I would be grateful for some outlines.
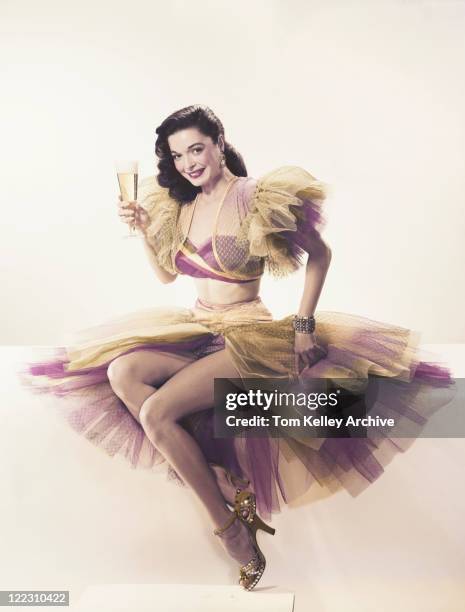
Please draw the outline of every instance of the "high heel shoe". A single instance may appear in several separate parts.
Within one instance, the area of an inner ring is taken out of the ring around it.
[[[240,571],[239,584],[249,591],[253,589],[263,575],[266,565],[266,559],[258,545],[256,537],[257,530],[260,529],[274,536],[275,529],[264,523],[256,513],[256,499],[254,493],[247,490],[243,490],[237,489],[234,502],[234,511],[224,526],[214,530],[214,535],[220,535],[224,532],[238,519],[248,528],[248,533],[251,544],[254,550],[254,555],[248,563],[240,567]]]
[[[250,480],[242,478],[230,472],[225,468],[218,464],[209,462],[209,465],[213,470],[216,475],[218,470],[220,474],[224,474],[227,484],[236,492],[241,489],[244,489],[250,486]],[[225,501],[231,506],[235,505],[234,504],[234,499],[231,499],[227,492],[222,490],[223,496],[225,497]],[[218,484],[221,490],[221,484],[219,481]]]

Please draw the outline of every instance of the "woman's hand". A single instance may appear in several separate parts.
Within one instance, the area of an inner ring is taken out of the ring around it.
[[[294,347],[296,371],[300,374],[302,370],[315,364],[327,355],[327,351],[317,343],[314,333],[309,334],[307,333],[295,332],[295,343]]]
[[[119,195],[118,206],[118,213],[122,221],[130,226],[134,227],[145,235],[146,231],[150,224],[151,220],[147,212],[135,201],[123,201]]]

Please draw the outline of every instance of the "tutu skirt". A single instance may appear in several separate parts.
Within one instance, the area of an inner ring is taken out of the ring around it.
[[[409,447],[432,415],[450,400],[453,381],[449,369],[443,364],[420,359],[418,333],[405,328],[350,314],[331,311],[316,311],[317,328],[315,334],[319,344],[326,349],[326,356],[301,374],[307,378],[361,380],[383,379],[403,382],[389,386],[383,401],[385,413],[401,415],[408,437],[391,438],[376,427],[368,438],[320,438],[302,439],[297,436],[278,437],[274,436],[217,438],[214,434],[214,412],[211,406],[183,418],[180,422],[199,444],[208,462],[219,464],[238,475],[249,479],[256,495],[258,511],[266,517],[306,493],[316,481],[327,496],[345,488],[354,498],[378,478],[395,455]],[[144,430],[110,386],[107,371],[111,362],[122,355],[139,350],[169,353],[200,359],[215,351],[226,350],[241,378],[287,378],[295,376],[294,333],[291,316],[276,321],[261,300],[257,299],[219,308],[197,301],[193,308],[152,308],[130,313],[74,334],[68,346],[51,348],[35,362],[24,364],[19,374],[23,385],[33,392],[46,395],[75,431],[89,440],[111,457],[121,456],[134,468],[166,470],[168,477],[180,484],[185,483],[149,440]]]

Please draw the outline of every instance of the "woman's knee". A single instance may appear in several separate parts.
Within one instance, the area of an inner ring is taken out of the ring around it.
[[[133,359],[129,359],[130,355],[125,355],[118,357],[111,362],[108,367],[107,372],[108,379],[113,389],[123,390],[137,379],[137,366]]]
[[[155,444],[164,442],[170,434],[170,430],[174,423],[170,409],[171,402],[168,396],[160,390],[152,394],[142,405],[139,416],[141,425],[145,430],[150,430],[150,438]]]

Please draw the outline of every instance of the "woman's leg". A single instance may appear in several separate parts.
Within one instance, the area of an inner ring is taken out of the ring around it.
[[[140,421],[145,433],[181,477],[200,497],[216,526],[222,526],[231,514],[226,505],[224,498],[219,489],[214,475],[208,464],[202,451],[192,436],[177,422],[189,414],[212,407],[214,399],[214,378],[231,377],[237,378],[239,374],[233,365],[225,350],[221,350],[196,361],[181,369],[171,377],[157,390],[145,399],[140,411]]]
[[[194,358],[185,357],[169,353],[148,351],[137,351],[118,357],[112,361],[107,371],[110,384],[114,392],[124,403],[134,418],[140,423],[139,413],[142,405],[147,398],[154,393],[155,389],[160,386],[169,378],[194,360]]]
[[[136,351],[116,358],[108,368],[108,376],[114,392],[124,403],[136,420],[140,423],[139,414],[143,402],[164,382],[178,371],[196,359],[155,351]],[[211,467],[215,475],[215,479],[224,497],[230,504],[234,498],[236,488],[228,480],[225,469],[215,465]]]
[[[145,406],[142,421],[140,415],[144,402],[178,372],[193,362],[195,358],[180,357],[174,354],[150,351],[136,351],[116,358],[108,367],[108,377],[113,391],[124,403],[132,415],[143,427],[148,437],[184,480],[185,476],[179,468],[178,461],[172,456],[183,449],[176,441],[170,453],[159,439],[159,433],[163,430],[164,424],[157,425],[157,418],[163,413],[155,407],[153,401]],[[219,371],[218,364],[213,366],[211,357],[218,353],[198,360],[201,365],[201,375],[190,370],[184,383],[184,395],[178,395],[178,384],[175,379],[165,390],[169,393],[157,395],[156,405],[158,406],[158,399],[176,395],[187,408],[192,400],[200,397],[196,384],[210,381],[211,390],[207,392],[206,405],[196,404],[197,408],[208,407],[213,404],[213,385],[214,371]],[[215,525],[226,521],[227,517],[224,494],[220,490],[218,496],[218,486],[221,482],[221,475],[213,474],[196,442],[177,422],[175,428],[178,437],[181,436],[199,462],[207,467],[207,499],[201,497],[208,508],[213,508]],[[237,370],[219,366],[221,371],[228,372],[233,376],[238,376]],[[184,416],[175,417],[176,411],[167,407],[167,411],[172,414],[175,421]],[[211,373],[209,378],[204,369],[206,364],[210,364]],[[224,490],[231,496],[227,483],[223,482]],[[184,453],[186,453],[189,465],[189,450],[185,448]],[[185,478],[187,482],[195,489],[189,478]],[[224,361],[225,351],[221,351],[223,358],[219,360]],[[196,407],[185,412],[196,412]],[[209,500],[213,493],[213,500]]]
[[[114,391],[137,417],[147,436],[181,477],[195,492],[206,508],[216,526],[221,526],[230,518],[231,513],[219,488],[215,477],[197,443],[177,421],[186,415],[213,406],[214,378],[238,377],[238,373],[225,351],[221,350],[198,360],[177,359],[171,355],[155,353],[148,351],[139,351],[116,359],[110,367],[109,376]],[[253,553],[245,526],[237,522],[225,532],[223,537],[231,555],[242,564],[251,559]]]

